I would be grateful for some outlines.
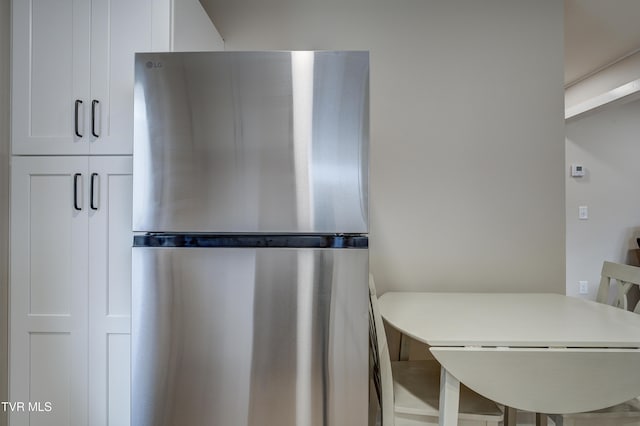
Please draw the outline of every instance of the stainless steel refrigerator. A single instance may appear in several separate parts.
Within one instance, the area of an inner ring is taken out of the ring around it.
[[[369,60],[367,52],[218,52],[137,54],[135,63],[134,226],[132,313],[132,426],[242,426],[367,425],[368,397],[368,212]]]

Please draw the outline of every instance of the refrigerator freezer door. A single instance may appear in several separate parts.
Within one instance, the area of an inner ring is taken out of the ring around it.
[[[132,426],[225,426],[366,425],[368,400],[368,319],[367,300],[368,254],[366,249],[216,248],[137,248],[133,248],[132,346]]]
[[[134,230],[143,232],[316,233],[368,233],[368,210],[369,60],[367,52],[197,52],[193,53],[148,53],[136,55],[134,159]]]

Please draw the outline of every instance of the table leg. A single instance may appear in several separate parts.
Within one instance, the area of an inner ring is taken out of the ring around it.
[[[516,426],[517,422],[517,413],[516,409],[511,407],[505,406],[504,409],[505,409],[504,416],[504,426]]]
[[[443,367],[441,367],[440,390],[439,413],[439,426],[457,426],[458,422],[459,399],[460,389],[460,381],[452,375]]]

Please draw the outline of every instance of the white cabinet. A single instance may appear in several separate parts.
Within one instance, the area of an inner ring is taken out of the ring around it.
[[[12,4],[13,22],[13,47],[12,146],[14,155],[79,154],[131,154],[133,112],[133,52],[151,50],[151,0],[36,0],[30,1],[14,0]]]
[[[12,0],[12,154],[20,155],[132,154],[133,114],[134,53],[152,51],[189,50],[190,46],[204,50],[219,50],[223,48],[222,40],[197,0]]]
[[[12,157],[11,229],[10,344],[10,381],[9,400],[36,403],[42,411],[26,409],[10,413],[11,426],[124,425],[129,424],[129,368],[131,227],[132,167],[131,157]]]

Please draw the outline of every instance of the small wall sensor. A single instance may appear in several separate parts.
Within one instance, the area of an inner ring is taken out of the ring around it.
[[[585,175],[585,171],[583,166],[581,165],[571,165],[571,176],[574,177],[582,177]]]

